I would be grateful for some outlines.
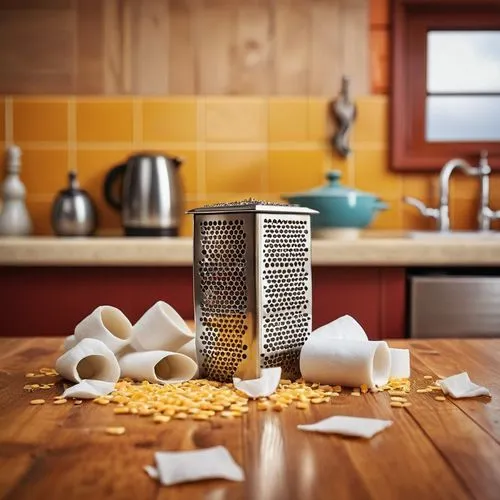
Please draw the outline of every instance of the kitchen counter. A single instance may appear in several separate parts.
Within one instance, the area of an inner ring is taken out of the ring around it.
[[[23,390],[26,372],[53,365],[60,351],[61,338],[31,338],[27,339],[0,339],[0,497],[8,499],[42,499],[90,498],[145,499],[170,498],[197,500],[210,498],[275,500],[348,498],[359,499],[418,498],[497,499],[500,486],[500,340],[390,341],[392,346],[411,348],[413,388],[408,398],[413,404],[406,408],[391,408],[389,394],[381,393],[351,397],[349,389],[326,404],[313,405],[307,410],[298,410],[292,404],[281,413],[257,411],[254,402],[249,403],[250,411],[240,419],[227,420],[217,417],[205,422],[175,420],[158,426],[148,418],[115,415],[109,407],[86,402],[79,406],[71,404],[54,405],[49,402],[63,390],[62,381],[52,377],[57,384],[49,390],[29,393]],[[214,446],[223,444],[245,471],[246,480],[241,483],[215,480],[162,488],[144,473],[142,466],[153,463],[153,453],[158,450],[184,450]],[[395,424],[370,440],[300,432],[296,427],[299,423],[310,423],[336,414],[391,419]],[[414,388],[427,385],[424,375],[446,376],[465,370],[477,382],[490,388],[494,398],[435,401],[432,394],[417,394]],[[122,437],[104,434],[104,427],[123,424],[127,431]],[[29,405],[31,399],[43,397],[50,403],[40,406]]]
[[[0,238],[0,265],[5,266],[186,266],[192,265],[192,238],[140,238],[108,237],[68,239],[60,239],[52,237],[34,237],[30,238]],[[312,263],[316,266],[462,266],[470,265],[491,266],[500,266],[500,238],[485,240],[472,236],[468,238],[451,238],[429,237],[421,239],[411,239],[401,236],[397,233],[378,233],[374,231],[356,240],[312,240]]]

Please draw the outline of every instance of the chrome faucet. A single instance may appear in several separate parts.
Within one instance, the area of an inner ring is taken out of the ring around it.
[[[412,197],[404,197],[404,201],[410,205],[415,207],[426,217],[430,217],[436,219],[437,230],[445,232],[450,230],[449,206],[449,180],[453,171],[457,168],[461,169],[466,175],[481,177],[481,183],[486,177],[486,190],[489,191],[489,182],[488,177],[491,171],[487,161],[487,156],[482,155],[478,167],[471,166],[468,162],[463,159],[458,158],[448,161],[441,170],[439,179],[440,193],[440,203],[439,208],[429,208],[421,201]],[[480,208],[478,217],[484,217],[482,214],[487,212]]]
[[[491,221],[494,220],[500,219],[500,210],[494,211],[489,206],[489,173],[480,173],[480,199],[478,217],[478,227],[480,231],[489,231],[491,226]],[[486,171],[486,168],[489,168],[488,161],[488,155],[487,151],[482,151],[480,160],[479,167]]]

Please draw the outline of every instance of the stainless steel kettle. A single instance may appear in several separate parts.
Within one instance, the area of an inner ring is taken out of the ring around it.
[[[80,188],[76,171],[73,170],[68,173],[69,183],[68,188],[60,191],[54,201],[52,207],[51,222],[54,233],[59,236],[90,236],[95,232],[97,225],[97,213],[95,205],[87,192]]]
[[[130,157],[126,164],[116,166],[107,173],[104,184],[104,194],[107,201],[113,208],[121,211],[123,227],[127,236],[177,236],[183,209],[183,194],[178,169],[182,162],[179,158],[156,154],[142,153]],[[114,196],[115,191],[114,184],[122,178],[121,197]]]

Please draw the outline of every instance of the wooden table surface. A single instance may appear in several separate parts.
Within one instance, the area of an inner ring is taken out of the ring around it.
[[[51,390],[29,393],[23,390],[23,384],[44,379],[25,379],[25,373],[54,363],[60,349],[61,338],[0,339],[0,498],[20,500],[25,499],[198,499],[220,500],[243,498],[253,500],[282,499],[427,499],[500,499],[500,340],[393,341],[392,346],[410,346],[412,354],[412,379],[419,385],[425,385],[424,375],[446,376],[467,370],[473,380],[491,389],[493,397],[436,402],[431,395],[412,392],[409,396],[412,406],[402,409],[389,407],[389,395],[382,393],[352,397],[348,390],[328,404],[314,405],[306,412],[289,407],[281,413],[257,412],[254,405],[243,419],[225,420],[217,417],[207,422],[175,421],[159,425],[138,416],[115,416],[110,408],[87,402],[80,406],[62,405],[30,406],[29,401],[41,393],[48,400],[62,391],[61,381]],[[146,475],[142,467],[153,462],[153,452],[160,450],[184,450],[207,447],[224,444],[245,471],[246,479],[243,483],[215,480],[163,488]],[[395,424],[370,440],[365,440],[297,431],[297,424],[316,421],[336,414],[392,419]],[[110,425],[126,425],[127,433],[121,436],[106,435],[102,430]]]

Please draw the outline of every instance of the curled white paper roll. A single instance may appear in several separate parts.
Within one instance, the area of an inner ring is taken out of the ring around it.
[[[410,352],[408,349],[404,349],[390,348],[391,362],[390,378],[410,378]]]
[[[117,382],[120,376],[120,367],[113,352],[102,342],[96,339],[88,338],[80,341],[79,343],[59,357],[55,365],[57,372],[65,378],[74,382],[79,382],[85,379],[101,380],[107,382]]]
[[[328,335],[315,334],[313,333],[305,343],[301,351],[300,360],[300,368],[303,377],[306,381],[325,384],[338,384],[353,387],[359,387],[363,384],[372,387],[386,384],[389,378],[391,362],[390,352],[387,343],[382,341],[364,341],[333,339]]]
[[[119,361],[122,376],[131,378],[137,380],[146,380],[156,383],[180,383],[192,379],[195,375],[198,368],[196,363],[186,355],[167,351],[149,351],[145,352],[137,352],[124,355]]]
[[[328,335],[330,338],[335,339],[356,340],[367,341],[368,338],[362,326],[352,317],[348,315],[345,315],[333,321],[314,330],[313,335],[321,334],[322,335]]]
[[[65,338],[63,345],[63,350],[66,351],[67,351],[76,345],[78,342],[73,334]]]
[[[129,344],[132,329],[132,325],[126,316],[118,308],[111,306],[104,305],[98,307],[75,327],[75,338],[78,341],[88,338],[96,339],[104,343],[112,352],[117,353]]]
[[[140,351],[161,350],[175,352],[194,337],[188,326],[177,312],[168,304],[160,300],[144,313],[144,314],[133,327],[132,333],[131,344],[135,350]]]
[[[194,338],[188,342],[181,347],[177,352],[181,354],[183,354],[187,356],[194,361],[197,365],[198,366],[197,354],[195,339]],[[197,370],[193,378],[198,378],[199,376],[199,366]]]

